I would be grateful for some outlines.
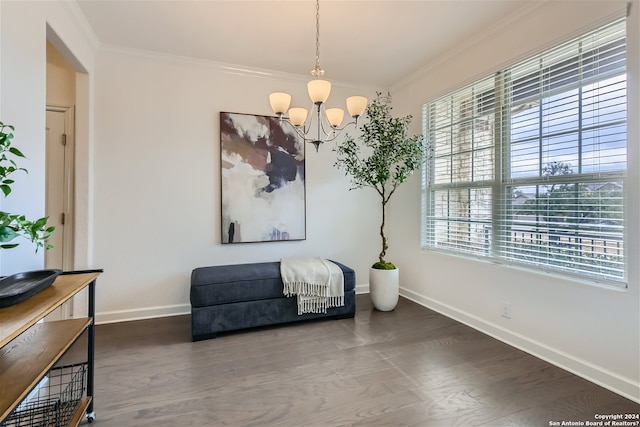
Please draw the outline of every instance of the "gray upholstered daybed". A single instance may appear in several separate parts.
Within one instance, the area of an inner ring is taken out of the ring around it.
[[[295,297],[286,297],[283,293],[283,284],[280,273],[280,262],[257,263],[214,266],[197,268],[192,271],[190,293],[192,321],[192,337],[194,341],[216,337],[217,333],[247,328],[320,318],[349,318],[355,316],[355,271],[339,262],[334,262],[342,270],[344,278],[344,306],[327,309],[327,313],[306,313],[299,316]]]

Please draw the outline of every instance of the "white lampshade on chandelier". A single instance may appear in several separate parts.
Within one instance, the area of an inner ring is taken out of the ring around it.
[[[340,127],[344,117],[344,110],[340,108],[325,108],[325,104],[330,95],[331,85],[329,81],[321,79],[325,72],[320,66],[319,57],[319,0],[316,0],[316,64],[311,73],[315,78],[307,83],[308,94],[313,105],[310,110],[315,110],[315,114],[309,115],[307,109],[298,107],[290,108],[291,100],[291,95],[284,92],[274,92],[269,95],[269,101],[274,112],[280,119],[292,125],[298,135],[305,141],[313,144],[317,151],[322,143],[334,140],[344,128],[352,124],[357,126],[357,119],[365,112],[368,101],[366,97],[360,96],[352,96],[346,99],[346,104],[349,115],[355,120]],[[316,132],[312,132],[314,116],[317,122],[315,126]]]

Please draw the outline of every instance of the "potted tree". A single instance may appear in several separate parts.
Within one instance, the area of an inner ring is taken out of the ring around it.
[[[334,165],[345,172],[351,179],[351,190],[370,186],[380,195],[382,220],[379,231],[381,239],[381,251],[377,260],[370,269],[369,281],[371,298],[375,308],[381,311],[389,311],[394,309],[398,301],[399,283],[399,272],[394,264],[385,260],[385,256],[388,249],[388,242],[385,233],[385,221],[387,204],[399,185],[405,182],[410,175],[423,164],[427,150],[423,135],[408,136],[408,128],[412,119],[411,115],[394,119],[391,114],[391,96],[377,93],[377,96],[367,108],[365,114],[369,121],[360,126],[359,145],[352,136],[347,135],[342,143],[336,147],[337,159]]]

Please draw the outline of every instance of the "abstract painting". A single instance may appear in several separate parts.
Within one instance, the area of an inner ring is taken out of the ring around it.
[[[286,123],[282,123],[275,117],[235,113],[220,112],[221,159],[222,243],[239,243],[296,240],[304,240],[306,236],[305,172],[304,143]]]

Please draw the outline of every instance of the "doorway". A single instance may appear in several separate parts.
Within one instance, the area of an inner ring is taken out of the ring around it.
[[[56,226],[55,239],[50,242],[55,248],[43,252],[45,266],[73,270],[89,267],[92,263],[91,252],[91,229],[90,202],[91,176],[90,172],[91,86],[89,71],[48,23],[46,29],[46,129],[46,206],[46,214],[50,217],[51,225]],[[87,292],[86,288],[70,301],[60,318],[81,317],[87,316]]]

